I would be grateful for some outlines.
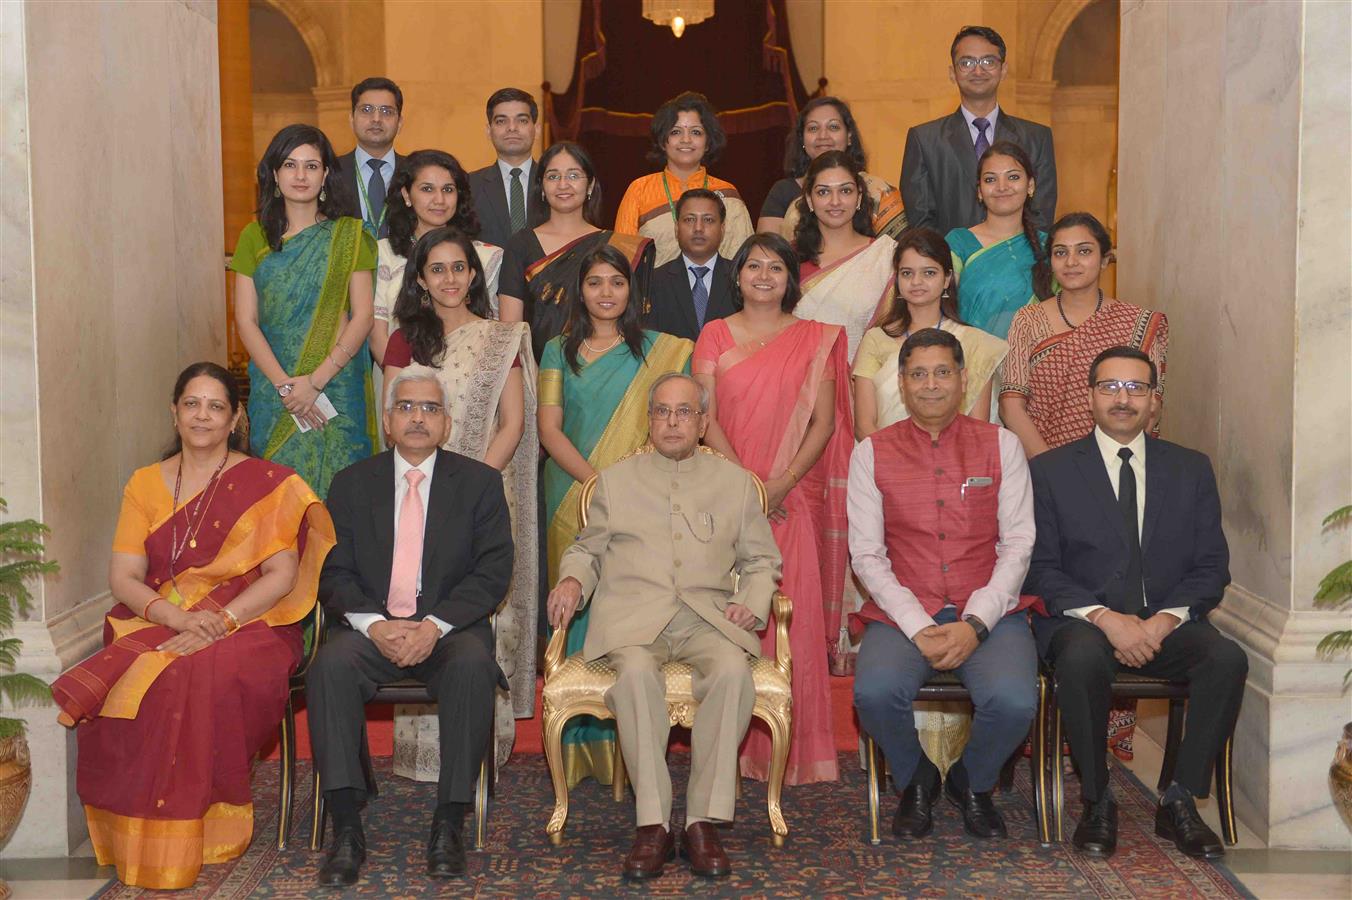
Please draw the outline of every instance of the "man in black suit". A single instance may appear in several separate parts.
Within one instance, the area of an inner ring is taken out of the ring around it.
[[[1229,582],[1228,553],[1214,473],[1207,456],[1166,441],[1145,438],[1144,430],[1158,409],[1156,367],[1147,355],[1133,348],[1115,347],[1101,353],[1090,368],[1091,402],[1096,427],[1088,437],[1036,456],[1030,463],[1035,499],[1036,541],[1024,591],[1041,597],[1050,616],[1034,623],[1040,648],[1055,672],[1059,706],[1081,780],[1085,811],[1072,839],[1076,848],[1090,855],[1107,857],[1116,847],[1117,811],[1110,789],[1105,750],[1111,684],[1119,668],[1147,676],[1190,682],[1190,699],[1174,779],[1161,798],[1156,815],[1156,834],[1173,839],[1180,852],[1200,858],[1218,858],[1225,852],[1219,838],[1199,817],[1193,798],[1208,796],[1214,760],[1236,721],[1248,664],[1243,650],[1207,623],[1207,614],[1218,605]]]
[[[694,341],[708,322],[735,313],[730,260],[717,255],[723,236],[726,209],[720,196],[711,190],[699,188],[687,191],[676,201],[677,237],[681,255],[657,268],[652,280],[645,317],[646,327]]]
[[[345,208],[344,214],[363,220],[368,230],[380,238],[388,236],[386,196],[390,182],[403,157],[395,153],[393,143],[402,127],[402,92],[394,81],[381,77],[364,79],[352,88],[350,122],[358,144],[353,151],[338,157]]]
[[[531,155],[538,125],[538,107],[532,95],[520,89],[508,87],[500,89],[491,95],[486,104],[487,134],[498,156],[494,163],[469,174],[473,204],[480,223],[479,240],[503,247],[512,234],[526,226],[542,213],[544,206],[538,187],[532,190],[535,161]]]
[[[438,448],[449,433],[448,399],[433,369],[410,365],[391,384],[383,423],[396,448],[352,465],[334,476],[327,501],[338,539],[321,572],[319,595],[333,626],[306,678],[312,746],[334,827],[333,847],[317,876],[322,886],[355,884],[366,855],[359,808],[371,786],[364,775],[365,705],[377,686],[409,678],[425,682],[437,703],[440,732],[440,775],[427,855],[427,874],[438,878],[465,873],[462,825],[473,798],[476,776],[491,737],[495,688],[508,686],[495,660],[490,616],[508,591],[513,565],[513,543],[501,475],[490,466]]]
[[[952,229],[975,225],[985,217],[977,197],[977,159],[996,141],[1011,141],[1027,152],[1033,162],[1036,193],[1030,202],[1038,228],[1047,229],[1054,219],[1057,191],[1052,131],[1046,126],[1006,114],[998,105],[997,90],[1008,71],[1005,42],[995,30],[981,26],[966,26],[957,33],[950,50],[952,65],[948,75],[960,90],[961,104],[955,113],[914,127],[908,130],[900,178],[900,186],[909,227],[930,227],[945,235]]]

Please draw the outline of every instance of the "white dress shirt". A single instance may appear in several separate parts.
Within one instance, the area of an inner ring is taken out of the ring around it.
[[[1146,496],[1146,463],[1147,441],[1144,432],[1137,435],[1130,443],[1123,445],[1096,426],[1092,432],[1108,473],[1114,496],[1118,496],[1123,461],[1118,455],[1118,451],[1125,446],[1133,452],[1130,462],[1136,481],[1136,496],[1138,537],[1143,537],[1143,531]],[[1105,607],[1099,603],[1065,610],[1065,614],[1087,620],[1090,613]],[[1178,622],[1175,628],[1189,620],[1189,611],[1187,607],[1160,610],[1176,617]]]
[[[397,448],[393,451],[394,465],[394,541],[397,546],[400,515],[408,490],[406,473],[415,468],[422,472],[424,476],[417,488],[424,511],[423,529],[425,538],[427,518],[426,514],[429,507],[430,491],[437,454],[433,452],[420,464],[415,466],[404,459]],[[344,616],[352,628],[369,637],[368,630],[372,623],[387,619],[383,613],[348,613]],[[436,625],[443,637],[452,630],[452,626],[429,614],[426,619]],[[416,582],[420,594],[422,585],[421,565]]]
[[[960,105],[960,111],[968,126],[969,132],[974,149],[978,138],[978,129],[973,123],[977,116],[965,107]],[[984,116],[988,121],[987,132],[988,144],[993,144],[995,140],[995,130],[1000,111],[998,104],[991,112]]]
[[[686,270],[688,284],[693,294],[696,277],[690,269],[695,266],[705,266],[709,269],[702,278],[706,291],[706,296],[712,297],[712,280],[714,267],[717,261],[717,253],[702,263],[697,263],[683,253],[681,257]]]
[[[872,440],[867,438],[855,447],[850,461],[847,494],[848,541],[854,571],[877,604],[909,639],[935,623],[913,592],[898,582],[889,559],[884,530],[883,499],[874,476],[874,453]],[[964,615],[976,615],[989,630],[1017,606],[1035,542],[1033,495],[1027,462],[1019,439],[1011,432],[1001,427],[998,436],[1001,464],[1001,478],[997,514],[999,533],[996,545],[996,562],[988,583],[972,592],[964,607]]]
[[[523,196],[528,211],[531,186],[531,177],[534,163],[533,159],[528,158],[517,167],[498,158],[497,163],[503,182],[504,195],[510,203],[512,177],[510,173],[512,168],[520,168],[521,172],[520,177],[523,189]]]

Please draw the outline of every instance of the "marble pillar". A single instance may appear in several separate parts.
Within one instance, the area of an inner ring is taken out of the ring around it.
[[[10,502],[10,516],[40,518],[52,528],[47,555],[61,563],[61,573],[36,586],[34,614],[15,628],[24,643],[18,669],[49,680],[99,646],[102,616],[111,603],[106,578],[109,550],[124,483],[134,469],[156,459],[171,436],[168,408],[173,379],[183,366],[198,359],[224,360],[223,224],[215,1],[181,0],[172,3],[106,2],[95,4],[24,2],[0,3],[0,71],[4,124],[0,137],[0,241],[6,250],[0,285],[0,491]],[[56,725],[54,708],[20,710],[26,720],[34,767],[34,791],[17,832],[3,851],[6,857],[66,856],[83,842],[86,828],[74,789],[75,737]]]
[[[1348,266],[1352,201],[1346,176],[1347,148],[1352,140],[1352,94],[1341,44],[1352,27],[1352,6],[1325,2],[1234,2],[1158,3],[1124,0],[1121,10],[1121,83],[1119,115],[1119,295],[1170,314],[1171,336],[1164,436],[1210,454],[1217,472],[1231,554],[1232,585],[1212,621],[1247,650],[1251,665],[1234,753],[1237,809],[1241,820],[1273,847],[1349,849],[1352,841],[1330,802],[1326,774],[1336,740],[1352,709],[1340,685],[1349,660],[1318,660],[1313,649],[1323,633],[1347,625],[1347,615],[1313,609],[1312,597],[1320,576],[1352,554],[1352,532],[1321,530],[1323,515],[1352,500],[1352,286]]]

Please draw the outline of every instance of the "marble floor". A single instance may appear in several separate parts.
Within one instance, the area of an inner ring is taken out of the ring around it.
[[[1347,852],[1315,852],[1269,849],[1240,822],[1238,845],[1227,850],[1226,865],[1245,886],[1261,900],[1347,900],[1352,897],[1352,837]],[[115,875],[112,867],[98,867],[87,844],[80,852],[66,859],[18,860],[0,859],[0,877],[9,883],[15,900],[78,900],[89,897]],[[1159,773],[1162,751],[1145,733],[1137,731],[1135,759],[1128,767],[1147,784],[1153,784]],[[1214,799],[1198,804],[1203,816],[1219,833],[1219,820]]]

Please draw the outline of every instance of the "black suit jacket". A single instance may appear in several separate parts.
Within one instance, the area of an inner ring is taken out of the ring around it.
[[[472,202],[480,223],[479,241],[504,247],[512,234],[507,191],[496,159],[491,165],[469,173]],[[530,181],[523,178],[528,222],[542,209],[543,201],[533,189]],[[538,161],[532,160],[532,173]]]
[[[429,494],[422,563],[422,588],[414,618],[420,620],[431,614],[459,631],[480,624],[487,630],[488,618],[506,596],[512,575],[514,551],[508,511],[501,474],[492,467],[453,452],[438,450]],[[386,451],[341,470],[332,480],[326,504],[334,521],[338,541],[326,560],[320,577],[319,596],[327,614],[337,619],[351,612],[385,614],[393,558],[395,513],[394,451]]]
[[[1023,592],[1040,596],[1051,618],[1039,618],[1034,624],[1043,647],[1053,631],[1066,621],[1065,610],[1099,604],[1121,612],[1128,555],[1128,533],[1103,459],[1092,433],[1085,438],[1041,454],[1029,462],[1035,501],[1036,542]],[[1228,546],[1221,525],[1221,508],[1213,470],[1207,455],[1163,440],[1147,438],[1144,518],[1141,539],[1146,608],[1149,612],[1186,606],[1191,621],[1203,620],[1218,605],[1230,580]]]
[[[977,160],[969,127],[959,108],[948,116],[913,127],[908,131],[899,183],[909,227],[930,227],[945,235],[954,228],[970,227],[984,219],[984,212],[977,198]],[[1012,116],[1001,109],[996,120],[994,141],[1010,140],[1027,152],[1034,166],[1035,192],[1032,204],[1035,219],[1040,230],[1047,230],[1054,220],[1057,190],[1052,131],[1046,126]]]
[[[689,276],[682,256],[678,256],[655,270],[649,290],[649,307],[645,316],[645,327],[693,341],[697,339],[701,329],[696,316]],[[732,315],[737,310],[734,306],[731,261],[716,255],[712,261],[713,269],[710,278],[711,291],[704,324]]]
[[[361,200],[362,186],[358,185],[357,177],[365,178],[362,184],[369,180],[370,174],[369,168],[365,173],[356,173],[355,149],[337,158],[337,171],[340,176],[337,180],[343,205],[343,214],[359,219],[364,220],[364,211]],[[388,213],[376,237],[381,238],[388,236]],[[395,152],[395,171],[404,164],[405,157]],[[386,202],[391,200],[387,193]]]

